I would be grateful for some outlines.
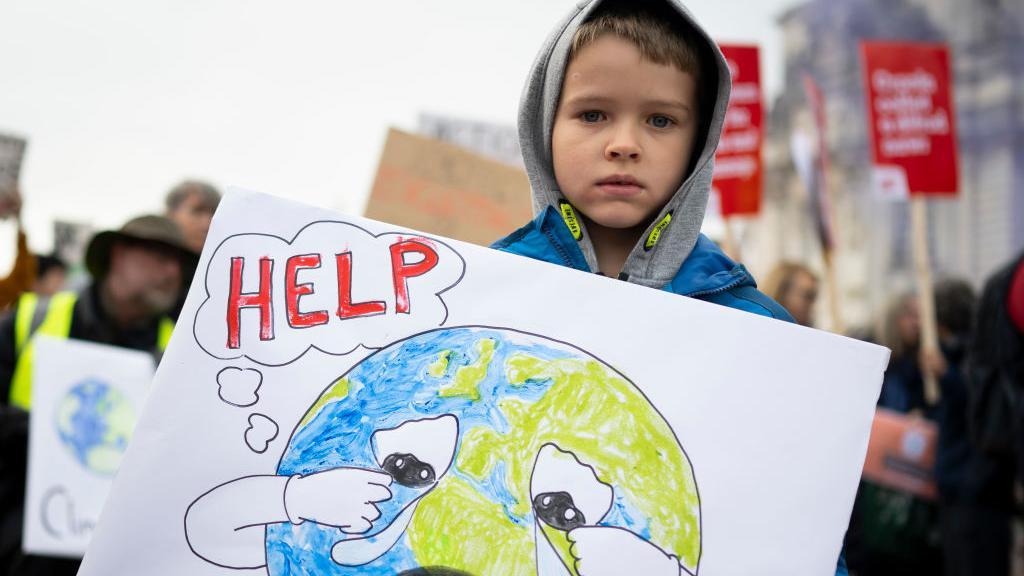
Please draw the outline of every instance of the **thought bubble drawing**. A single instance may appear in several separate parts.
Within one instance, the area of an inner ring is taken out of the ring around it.
[[[236,367],[228,367],[223,369],[217,374],[218,394],[222,401],[235,407],[250,407],[259,401],[258,391],[262,383],[262,373],[254,369],[244,369]]]
[[[276,422],[267,416],[259,413],[252,413],[248,419],[249,425],[244,434],[246,443],[253,452],[260,454],[264,453],[268,449],[269,445],[278,435],[279,428]]]
[[[222,241],[209,260],[204,279],[207,296],[196,315],[193,330],[198,345],[208,354],[222,360],[245,358],[262,365],[279,366],[293,361],[313,348],[332,355],[347,355],[360,346],[378,350],[401,334],[410,334],[444,325],[449,313],[442,295],[460,282],[465,270],[465,261],[453,248],[436,239],[396,232],[375,235],[351,223],[319,220],[302,228],[291,241],[267,234],[237,234]]]

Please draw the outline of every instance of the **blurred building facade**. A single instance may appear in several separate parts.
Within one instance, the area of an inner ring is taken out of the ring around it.
[[[978,287],[989,274],[1024,248],[1024,49],[1024,1],[1011,0],[814,0],[781,14],[778,21],[785,47],[785,87],[769,109],[765,149],[766,172],[764,214],[745,237],[744,253],[752,263],[772,263],[781,257],[809,262],[821,261],[821,251],[805,192],[795,170],[790,150],[790,134],[812,121],[801,77],[811,74],[824,94],[830,167],[828,178],[836,213],[838,283],[846,325],[867,327],[889,297],[914,286],[908,203],[881,200],[872,190],[865,96],[859,44],[862,39],[948,43],[951,50],[959,150],[960,189],[957,198],[930,201],[930,247],[936,276],[965,276]]]

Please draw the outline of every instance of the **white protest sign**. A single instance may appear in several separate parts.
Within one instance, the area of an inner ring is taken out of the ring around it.
[[[138,415],[142,409],[154,372],[153,358],[147,353],[75,340],[65,340],[39,335],[33,343],[32,406],[30,423],[28,471],[25,506],[23,548],[33,554],[79,557],[83,555],[98,521],[112,481],[131,436]]]
[[[89,242],[97,231],[93,226],[87,223],[64,220],[55,220],[53,224],[54,254],[72,268],[84,268],[85,253]]]
[[[734,574],[774,573],[821,576],[834,570],[860,475],[887,351],[876,346],[663,292],[257,194],[232,192],[220,205],[190,293],[80,574],[227,575],[243,569],[253,574],[399,574],[424,566],[442,566],[475,575]]]

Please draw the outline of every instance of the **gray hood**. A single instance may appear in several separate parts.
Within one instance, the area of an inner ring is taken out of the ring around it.
[[[702,61],[702,82],[718,84],[711,117],[701,124],[706,133],[697,135],[697,146],[703,145],[692,170],[627,258],[623,271],[629,281],[646,286],[660,288],[672,279],[696,243],[704,215],[711,184],[714,156],[724,121],[731,85],[730,73],[726,62],[717,46],[679,1],[661,0],[677,12],[707,46],[707,53],[714,62]],[[554,174],[551,149],[551,135],[572,40],[577,30],[602,0],[579,1],[565,19],[557,25],[545,42],[535,60],[521,98],[518,122],[521,147],[532,190],[534,211],[539,214],[552,205],[557,210],[562,199]],[[598,270],[594,249],[584,224],[580,222],[582,230],[580,246],[591,270]],[[645,250],[646,239],[670,211],[672,215],[669,225],[662,230],[654,247]],[[706,107],[700,114],[707,114]]]

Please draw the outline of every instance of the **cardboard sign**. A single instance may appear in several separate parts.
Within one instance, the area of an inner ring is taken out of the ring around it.
[[[878,409],[872,427],[871,437],[864,469],[864,478],[884,486],[901,490],[929,499],[936,499],[937,492],[934,476],[934,470],[938,432],[936,424],[927,420],[884,409]]]
[[[720,197],[721,214],[725,217],[736,215],[755,215],[759,212],[762,194],[763,166],[761,151],[763,139],[763,107],[760,78],[759,51],[758,46],[719,45],[732,73],[733,85],[722,135],[716,153],[713,185]]]
[[[0,206],[4,196],[11,194],[17,189],[21,166],[27,143],[24,139],[10,135],[0,133]]]
[[[528,222],[531,218],[530,189],[524,170],[485,158],[453,145],[391,129],[389,133],[366,210],[366,216],[460,240],[486,246]]]
[[[147,353],[73,340],[62,340],[39,335],[35,337],[33,346],[32,407],[30,423],[28,471],[25,505],[23,547],[26,552],[41,555],[80,557],[85,553],[123,454],[132,435],[137,416],[141,413],[154,371],[153,358]]]
[[[872,416],[888,354],[883,348],[740,311],[459,242],[260,195],[232,192],[220,205],[180,320],[154,381],[154,389],[79,574],[230,575],[241,569],[268,575],[400,574],[430,565],[478,575],[667,574],[828,574],[834,572],[861,472]]]
[[[955,115],[951,93],[951,76],[949,51],[945,45],[913,43],[863,42],[861,48],[864,60],[865,81],[874,167],[873,181],[881,197],[905,197],[909,195],[956,195],[958,188],[958,178]]]

